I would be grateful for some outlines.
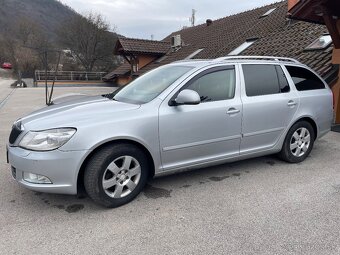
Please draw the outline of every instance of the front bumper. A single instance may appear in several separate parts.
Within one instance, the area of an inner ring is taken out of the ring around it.
[[[87,150],[79,151],[67,151],[67,152],[58,150],[43,152],[30,151],[17,147],[13,147],[7,146],[8,156],[8,161],[11,166],[13,178],[21,185],[28,189],[40,192],[64,194],[77,194],[77,179],[79,170],[82,163],[88,152]],[[28,182],[23,179],[23,173],[25,172],[46,176],[51,180],[52,184],[37,184]]]

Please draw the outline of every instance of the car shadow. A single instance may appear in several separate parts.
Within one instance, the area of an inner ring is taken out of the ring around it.
[[[274,156],[267,156],[263,157],[255,158],[215,166],[185,171],[165,176],[155,178],[149,181],[144,189],[138,197],[134,201],[122,207],[130,206],[137,201],[144,201],[150,199],[166,199],[171,198],[173,191],[180,189],[189,189],[195,186],[211,182],[220,182],[230,178],[241,178],[243,174],[251,174],[254,169],[258,170],[263,168],[273,167],[278,164],[286,164]],[[20,201],[26,203],[27,207],[30,207],[33,202],[40,209],[48,211],[52,209],[72,214],[83,212],[93,212],[105,210],[106,208],[96,204],[86,195],[78,196],[74,196],[36,192],[23,189],[22,197],[26,197]],[[16,203],[16,200],[11,200],[10,203]]]

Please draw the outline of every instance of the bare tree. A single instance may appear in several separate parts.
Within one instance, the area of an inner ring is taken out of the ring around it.
[[[33,37],[35,37],[37,32],[37,24],[28,19],[24,17],[17,21],[17,22],[14,28],[14,33],[19,42],[23,44],[24,45],[26,45],[33,42]]]
[[[43,31],[41,26],[30,19],[26,18],[19,19],[14,27],[12,34],[14,39],[11,40],[7,48],[11,51],[12,61],[15,65],[16,69],[26,73],[27,72],[32,73],[37,68],[42,67],[43,63],[41,57],[41,52],[47,49],[53,47],[47,36]],[[52,63],[54,60],[54,56],[50,56]]]
[[[27,75],[32,76],[35,69],[42,68],[44,64],[41,53],[44,49],[51,48],[52,46],[47,36],[43,31],[40,25],[31,20],[23,17],[18,19],[10,31],[4,35],[3,39],[0,38],[0,61],[8,61],[12,63],[17,74],[18,73],[23,73]],[[48,62],[55,63],[56,59],[55,54],[50,54]]]
[[[113,56],[113,49],[116,38],[115,34],[109,31],[110,29],[109,25],[100,14],[93,14],[91,13],[83,17],[79,15],[63,23],[58,32],[60,42],[63,47],[70,50],[72,55],[76,58],[86,71],[92,71],[97,64],[109,61]]]

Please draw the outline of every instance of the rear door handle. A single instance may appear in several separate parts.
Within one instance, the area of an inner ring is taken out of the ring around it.
[[[236,114],[240,112],[240,110],[233,108],[229,108],[227,112],[227,114],[231,115]]]
[[[289,100],[287,105],[290,107],[296,106],[297,104],[295,101],[291,100]]]

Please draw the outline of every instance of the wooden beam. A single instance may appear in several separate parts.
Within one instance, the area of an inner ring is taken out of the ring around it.
[[[289,11],[301,0],[288,0],[288,11]]]
[[[138,66],[138,59],[135,55],[131,54],[130,56],[131,60],[131,64],[130,62],[131,68],[131,78],[132,76],[135,72],[134,71],[134,65]]]
[[[128,57],[124,54],[122,54],[122,55],[126,61],[130,64],[131,64],[131,62],[129,58],[126,58]]]
[[[340,49],[333,49],[332,59],[332,63],[335,64],[340,64]]]
[[[116,44],[114,48],[114,53],[116,54],[120,54],[120,51],[124,49],[123,48],[119,40],[119,38],[116,42]]]
[[[335,48],[340,49],[340,31],[338,30],[337,23],[338,20],[334,19],[333,16],[328,14],[324,13],[323,18],[331,36],[334,44]]]

